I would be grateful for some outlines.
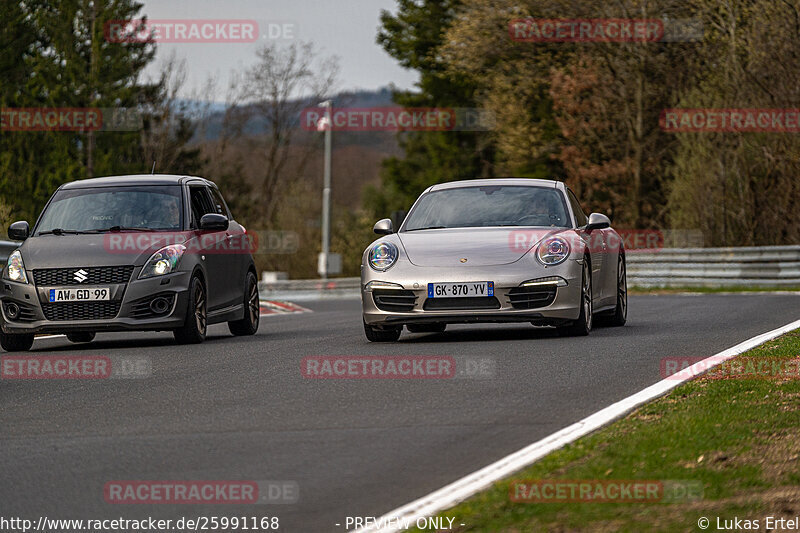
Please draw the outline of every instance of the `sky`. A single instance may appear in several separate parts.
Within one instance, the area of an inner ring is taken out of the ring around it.
[[[340,70],[338,87],[342,90],[374,89],[392,84],[401,89],[411,89],[418,78],[416,72],[404,69],[375,42],[381,9],[397,12],[395,0],[143,0],[144,7],[141,11],[152,21],[160,19],[235,19],[256,20],[262,39],[258,42],[214,43],[158,43],[156,60],[149,65],[145,75],[156,77],[163,60],[173,54],[186,62],[187,79],[182,96],[189,98],[203,94],[209,75],[216,79],[217,93],[211,100],[224,101],[224,89],[228,84],[232,70],[242,70],[255,62],[255,51],[263,43],[268,43],[270,33],[282,45],[290,43],[291,39],[314,42],[325,56],[336,55],[339,59]],[[287,28],[290,33],[284,35],[283,28]]]

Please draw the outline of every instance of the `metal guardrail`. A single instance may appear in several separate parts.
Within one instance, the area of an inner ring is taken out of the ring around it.
[[[290,299],[294,301],[313,300],[320,298],[358,297],[360,286],[360,277],[338,278],[324,280],[319,279],[313,280],[284,280],[269,282],[259,281],[259,291],[261,299]]]
[[[773,287],[800,286],[800,245],[781,246],[709,248],[665,248],[656,250],[628,251],[628,282],[630,286],[647,287],[719,287],[754,286]],[[262,295],[272,296],[284,293],[331,294],[357,293],[361,279],[353,277],[324,280],[290,280],[258,283]],[[0,269],[6,263],[9,254],[21,243],[10,241],[0,241]]]
[[[655,250],[627,251],[628,285],[646,288],[671,287],[735,287],[739,286],[778,287],[800,286],[800,245],[782,246],[710,248],[666,248]],[[263,295],[278,295],[287,293],[308,295],[357,293],[361,279],[353,277],[324,280],[294,280],[258,283]]]
[[[708,248],[667,248],[656,251],[629,251],[627,256],[628,266],[628,285],[642,287],[739,287],[743,286],[774,287],[800,286],[800,245],[783,246]]]
[[[782,246],[712,248],[669,248],[641,251],[627,251],[629,286],[648,287],[721,287],[752,286],[773,287],[800,286],[800,245]],[[357,293],[361,281],[358,277],[323,280],[292,280],[258,283],[262,295],[275,296],[283,293],[328,294],[347,294]],[[0,268],[4,266],[9,254],[19,246],[18,242],[0,241]]]
[[[320,279],[304,280],[284,280],[265,282],[259,282],[259,289],[263,291],[276,291],[309,290],[331,290],[358,289],[360,285],[360,278],[356,277],[350,278],[337,278],[325,280]]]
[[[746,286],[775,287],[800,286],[800,246],[749,246],[733,248],[665,248],[658,250],[628,251],[628,284],[637,287],[729,287]],[[264,295],[271,296],[287,293],[326,294],[347,294],[358,293],[360,278],[335,278],[326,280],[315,279],[262,282],[258,284],[260,292]],[[0,241],[0,268],[4,266],[9,254],[19,246],[18,242]]]

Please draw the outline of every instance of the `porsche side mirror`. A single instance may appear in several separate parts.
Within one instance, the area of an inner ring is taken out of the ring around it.
[[[385,235],[392,234],[394,231],[392,221],[388,218],[379,220],[374,226],[373,229],[374,233],[381,235]]]
[[[611,224],[610,220],[607,216],[600,213],[592,213],[589,217],[588,222],[586,226],[586,231],[591,231],[597,229],[602,229],[609,228]]]

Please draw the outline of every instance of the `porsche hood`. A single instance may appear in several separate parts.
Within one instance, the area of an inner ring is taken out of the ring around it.
[[[554,233],[553,228],[455,228],[453,229],[437,229],[402,232],[397,235],[411,263],[421,267],[444,267],[466,263],[469,266],[482,266],[505,265],[518,261],[546,236]]]

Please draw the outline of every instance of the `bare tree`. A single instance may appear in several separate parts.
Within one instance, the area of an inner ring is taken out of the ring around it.
[[[257,62],[243,74],[238,94],[238,105],[227,110],[227,127],[240,134],[248,121],[253,120],[263,123],[267,135],[262,142],[256,142],[256,149],[263,159],[263,170],[259,178],[261,210],[265,223],[270,221],[275,212],[275,207],[281,196],[280,185],[303,173],[304,163],[294,170],[296,175],[290,176],[285,175],[292,145],[299,128],[299,118],[303,107],[313,106],[330,96],[334,90],[339,69],[336,57],[323,58],[311,43],[296,43],[283,47],[273,43],[257,50]]]
[[[154,96],[153,101],[149,102],[143,107],[147,117],[147,127],[141,129],[141,141],[145,162],[148,166],[155,162],[159,169],[172,169],[178,154],[171,147],[171,132],[175,128],[178,112],[177,106],[179,105],[178,94],[184,86],[186,78],[186,62],[177,60],[174,53],[162,63],[161,70],[157,84],[157,92]]]

